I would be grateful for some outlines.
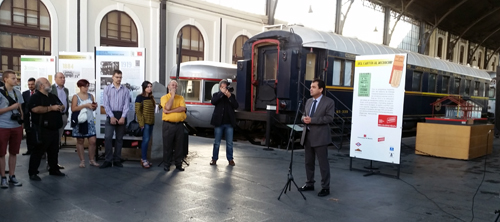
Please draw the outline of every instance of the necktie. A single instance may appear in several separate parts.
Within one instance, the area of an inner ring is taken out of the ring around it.
[[[33,91],[31,91],[30,96],[33,95]]]
[[[313,116],[315,112],[317,101],[318,100],[314,100],[313,105],[312,103],[312,108],[309,116],[312,117],[313,117]]]

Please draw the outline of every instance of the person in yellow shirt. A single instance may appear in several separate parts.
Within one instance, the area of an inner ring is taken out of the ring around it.
[[[163,120],[162,128],[163,146],[163,154],[164,170],[169,172],[172,159],[172,152],[174,149],[174,159],[177,171],[185,171],[182,167],[182,156],[184,144],[184,129],[183,122],[186,118],[186,105],[183,96],[177,94],[178,82],[172,79],[168,85],[169,93],[161,97],[161,105],[163,108],[162,120]]]

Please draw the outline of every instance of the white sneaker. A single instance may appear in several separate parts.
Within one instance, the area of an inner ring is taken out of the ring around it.
[[[1,178],[0,187],[3,189],[7,189],[9,187],[7,181],[7,179],[5,178]]]
[[[22,183],[17,180],[15,176],[15,175],[13,176],[9,176],[9,183],[13,184],[15,186],[22,186]]]

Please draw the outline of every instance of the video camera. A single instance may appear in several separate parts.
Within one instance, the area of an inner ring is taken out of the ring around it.
[[[228,80],[226,87],[226,88],[230,93],[234,92],[234,87],[232,86],[230,86],[230,82]]]

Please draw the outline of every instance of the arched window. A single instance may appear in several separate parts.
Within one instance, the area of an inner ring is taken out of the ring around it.
[[[491,66],[491,70],[494,71],[496,71],[495,62],[496,64],[496,58],[493,58]]]
[[[43,3],[39,0],[4,0],[0,8],[0,54],[1,56],[0,65],[1,70],[11,69],[16,71],[20,71],[20,55],[51,55],[51,49],[50,17],[47,9]]]
[[[443,59],[442,49],[443,47],[443,38],[439,37],[438,39],[437,52],[437,57],[440,57],[438,58]]]
[[[102,19],[100,27],[100,46],[110,46],[133,47],[138,47],[138,37],[136,25],[130,16],[124,12],[118,11],[111,11]]]
[[[233,44],[232,63],[236,65],[237,61],[243,59],[243,44],[249,39],[248,37],[244,35],[239,35],[241,36],[238,36]]]
[[[465,49],[463,45],[461,46],[460,47],[460,55],[459,53],[460,59],[459,57],[460,64],[464,64],[464,55]]]
[[[185,25],[177,35],[177,42],[176,46],[178,47],[179,39],[181,32],[183,33],[182,42],[182,58],[181,62],[192,61],[204,61],[204,40],[199,30],[195,26]],[[177,49],[176,55],[178,55],[178,51]]]

